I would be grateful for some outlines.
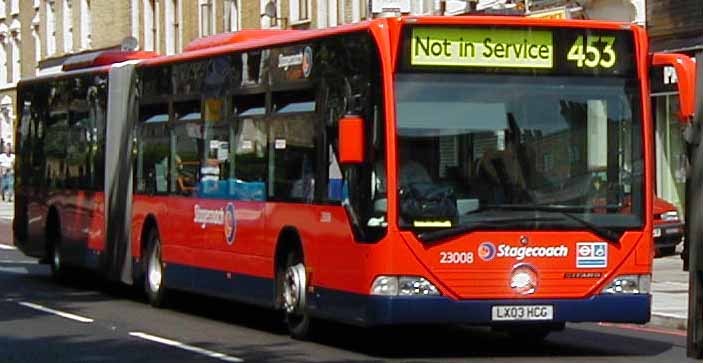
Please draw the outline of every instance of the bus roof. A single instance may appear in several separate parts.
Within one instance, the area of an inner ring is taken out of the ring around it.
[[[150,66],[197,59],[232,52],[306,41],[334,35],[366,30],[372,27],[381,27],[398,28],[407,24],[440,25],[489,25],[586,28],[592,28],[618,30],[628,30],[638,26],[629,23],[586,20],[543,19],[518,16],[475,15],[465,16],[407,16],[391,18],[381,18],[330,28],[307,30],[243,30],[238,32],[218,34],[194,40],[185,48],[183,53],[146,59],[139,64],[146,66]]]

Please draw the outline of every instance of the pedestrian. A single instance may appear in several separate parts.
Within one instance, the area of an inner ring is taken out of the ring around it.
[[[8,143],[4,145],[4,152],[0,156],[0,175],[2,175],[0,188],[2,196],[2,201],[11,201],[12,200],[14,185],[14,172],[13,167],[15,159],[14,155],[11,151],[11,145]]]

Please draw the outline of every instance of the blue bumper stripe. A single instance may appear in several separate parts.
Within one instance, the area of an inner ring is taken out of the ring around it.
[[[444,297],[393,297],[367,296],[319,288],[310,300],[315,315],[360,325],[383,325],[406,324],[442,323],[491,324],[491,307],[495,305],[554,305],[554,322],[601,322],[646,323],[650,320],[651,295],[598,295],[586,299],[504,300],[475,300],[457,301]]]

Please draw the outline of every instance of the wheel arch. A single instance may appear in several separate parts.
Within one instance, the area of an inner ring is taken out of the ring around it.
[[[139,253],[139,259],[143,258],[145,254],[148,247],[148,235],[152,229],[156,231],[157,235],[159,233],[159,229],[157,219],[155,215],[150,212],[144,219],[142,226],[138,245]]]

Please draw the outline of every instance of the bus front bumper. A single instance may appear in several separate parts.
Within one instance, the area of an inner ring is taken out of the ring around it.
[[[408,324],[461,324],[496,325],[536,323],[587,322],[645,323],[650,320],[651,306],[651,294],[615,295],[597,295],[583,299],[521,299],[499,300],[453,300],[443,296],[429,297],[400,297],[366,296],[327,290],[328,294],[318,292],[317,296],[311,300],[312,314],[358,325],[368,326]],[[549,320],[535,321],[492,321],[492,307],[507,305],[549,305],[553,307],[553,318]]]
[[[404,297],[383,297],[373,296],[369,298],[368,321],[369,325],[417,324],[425,323],[460,323],[491,324],[530,323],[535,321],[496,322],[492,320],[492,307],[510,305],[553,305],[553,319],[545,322],[600,322],[645,323],[650,320],[651,306],[651,295],[598,295],[585,299],[513,300],[484,300],[456,301],[443,297],[422,297],[418,298]]]

